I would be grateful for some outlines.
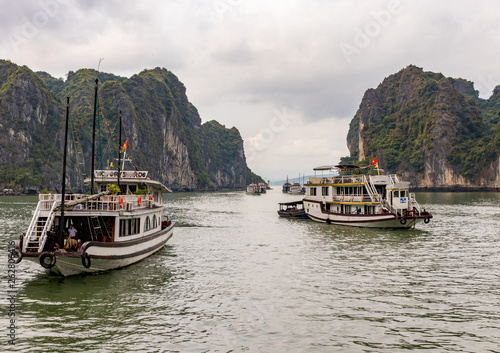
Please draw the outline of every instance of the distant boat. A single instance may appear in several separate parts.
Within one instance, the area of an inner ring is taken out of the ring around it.
[[[345,164],[333,166],[324,166],[315,168],[314,171],[330,171],[334,169],[341,171],[340,176],[330,177],[310,177],[306,185],[306,195],[303,200],[305,212],[312,220],[329,224],[343,225],[361,227],[386,228],[410,228],[421,222],[428,223],[433,218],[432,214],[421,207],[415,198],[415,194],[409,192],[409,182],[400,181],[397,175],[370,175],[360,174],[360,166]]]
[[[264,183],[259,183],[258,186],[260,189],[260,193],[266,193],[267,189],[267,185]]]
[[[305,212],[304,208],[303,207],[303,201],[296,201],[292,202],[287,202],[279,203],[279,208],[277,212],[281,217],[292,218],[302,218],[306,219],[309,218]]]
[[[286,181],[283,185],[282,190],[282,192],[287,193],[290,191],[290,188],[292,184],[289,182],[288,177],[287,175],[287,179]]]
[[[299,182],[295,182],[289,189],[288,193],[290,194],[297,195],[304,194],[305,192],[305,191]]]
[[[247,190],[245,191],[249,194],[251,194],[260,195],[262,193],[261,189],[258,184],[254,183],[247,185]]]

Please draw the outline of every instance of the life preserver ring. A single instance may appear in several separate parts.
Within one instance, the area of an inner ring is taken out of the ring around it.
[[[123,199],[120,195],[119,200],[120,209],[121,208],[123,208]]]
[[[401,218],[400,221],[401,224],[404,225],[408,222],[407,221],[405,218]]]
[[[40,265],[45,268],[48,269],[52,268],[55,264],[56,262],[56,258],[54,254],[55,253],[47,252],[42,252],[39,257]],[[50,263],[48,263],[44,260],[47,258],[51,259],[50,260]]]
[[[138,201],[138,206],[141,206],[142,205],[142,201],[141,196],[138,196],[137,203]]]
[[[153,199],[152,195],[149,195],[149,200],[152,201]]]
[[[19,264],[23,257],[21,252],[17,249],[13,249],[12,251],[11,249],[11,254],[9,256],[10,259],[13,259],[15,264]],[[16,256],[14,259],[14,252]]]
[[[91,266],[91,259],[88,253],[86,251],[82,256],[82,265],[86,268],[90,268]]]
[[[425,219],[424,217],[424,223],[426,223],[426,224],[430,222],[430,219],[426,217]]]

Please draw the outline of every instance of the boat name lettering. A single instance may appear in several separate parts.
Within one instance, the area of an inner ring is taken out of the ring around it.
[[[121,171],[120,176],[122,178],[146,178],[148,174],[148,171]],[[95,173],[95,177],[117,177],[118,173],[117,171],[113,170],[96,170]]]

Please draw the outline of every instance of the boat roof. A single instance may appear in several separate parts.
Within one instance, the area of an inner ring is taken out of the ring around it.
[[[356,165],[352,164],[338,164],[336,165],[326,165],[317,167],[312,170],[317,171],[321,171],[337,169],[344,170],[348,170],[359,169],[360,167]]]
[[[352,164],[339,164],[334,167],[337,168],[341,170],[347,170],[360,169],[360,167],[356,165]]]
[[[171,190],[160,182],[147,177],[148,171],[132,171],[128,170],[126,171],[121,171],[120,182],[126,184],[143,183],[148,185],[163,192],[173,192]],[[117,170],[95,170],[94,173],[95,182],[101,184],[113,184],[117,183]],[[84,182],[86,184],[90,184],[92,179],[86,178]]]
[[[303,202],[301,199],[300,201],[286,202],[280,202],[279,205],[296,205],[303,204]]]

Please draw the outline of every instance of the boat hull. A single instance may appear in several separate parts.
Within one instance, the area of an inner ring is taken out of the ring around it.
[[[329,224],[370,228],[382,228],[405,229],[415,227],[416,224],[421,222],[428,223],[432,215],[426,212],[419,215],[405,216],[397,216],[392,213],[360,214],[357,213],[349,214],[334,212],[329,212],[324,210],[321,203],[317,202],[315,207],[308,208],[305,210],[308,217],[315,221]]]
[[[277,211],[279,216],[286,218],[300,218],[307,219],[308,217],[305,212],[304,210],[286,211],[287,210],[280,211]]]
[[[392,214],[356,215],[334,214],[327,214],[313,215],[309,213],[308,217],[315,221],[335,225],[339,225],[356,227],[375,228],[384,228],[401,229],[412,228],[418,223],[424,220],[419,218],[409,218],[402,220],[397,218]]]
[[[47,270],[58,275],[68,276],[86,273],[102,272],[127,266],[137,262],[151,255],[162,248],[173,235],[173,229],[175,224],[172,222],[169,226],[161,230],[154,234],[128,241],[116,242],[98,242],[92,241],[84,243],[78,252],[62,252],[48,253],[47,257],[54,256],[55,258],[54,264]],[[39,263],[41,254],[37,254],[24,253],[23,258]]]

